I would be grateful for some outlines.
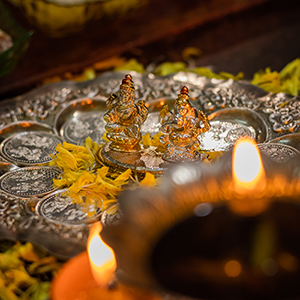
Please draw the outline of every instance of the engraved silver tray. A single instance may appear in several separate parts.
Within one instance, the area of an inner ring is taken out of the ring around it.
[[[67,81],[45,85],[16,98],[4,100],[0,104],[0,139],[3,140],[20,129],[26,131],[25,123],[41,126],[47,131],[52,131],[63,136],[69,121],[73,127],[76,126],[76,115],[70,108],[70,104],[82,102],[82,98],[89,98],[93,101],[103,101],[112,93],[117,92],[124,75],[128,73],[132,74],[136,90],[136,100],[145,99],[150,112],[147,122],[142,126],[142,131],[153,134],[159,131],[158,117],[160,108],[165,104],[172,104],[172,100],[176,98],[183,84],[189,88],[191,101],[195,107],[204,111],[208,114],[214,129],[210,137],[199,137],[204,148],[218,150],[217,144],[220,150],[229,149],[236,138],[244,134],[253,136],[259,144],[264,144],[265,148],[269,142],[283,145],[280,149],[287,147],[289,151],[284,151],[285,155],[297,153],[291,149],[300,150],[300,97],[293,97],[283,93],[275,94],[269,93],[245,81],[241,81],[209,79],[190,73],[181,72],[161,77],[150,74],[141,74],[128,72],[107,72],[92,80],[78,83]],[[37,213],[32,209],[40,199],[34,198],[26,201],[21,197],[11,196],[0,190],[0,238],[6,238],[30,241],[38,244],[55,254],[67,258],[76,255],[85,249],[89,226],[74,226],[67,220],[56,223]],[[4,174],[11,169],[16,167],[6,162],[2,156],[0,167],[0,173]],[[216,141],[213,146],[206,144],[213,137]],[[85,119],[83,111],[78,110],[83,119],[82,124]]]

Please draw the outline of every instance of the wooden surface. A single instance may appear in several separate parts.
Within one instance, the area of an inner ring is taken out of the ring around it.
[[[185,47],[194,46],[201,48],[204,60],[229,48],[249,40],[258,38],[280,28],[292,26],[297,23],[300,10],[300,1],[284,0],[220,0],[202,1],[192,0],[188,1],[182,0],[175,1],[169,0],[149,0],[149,4],[137,10],[130,13],[121,19],[106,21],[99,21],[89,25],[86,30],[74,36],[56,39],[48,37],[36,29],[30,46],[25,56],[14,71],[10,74],[0,78],[0,99],[12,97],[27,91],[39,85],[45,78],[70,72],[78,72],[94,63],[115,55],[121,55],[137,57],[142,63],[147,64],[154,61],[167,60],[171,61],[182,60],[181,55],[182,51]],[[19,13],[9,6],[16,17],[22,25],[29,29],[32,28]]]

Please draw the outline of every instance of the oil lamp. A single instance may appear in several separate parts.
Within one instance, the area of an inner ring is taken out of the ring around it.
[[[108,259],[101,262],[102,268],[95,267],[95,262],[90,263],[86,252],[68,262],[53,284],[53,299],[65,300],[70,299],[127,299],[161,299],[160,295],[172,295],[173,299],[179,299],[183,296],[195,299],[262,299],[273,300],[298,299],[300,295],[299,281],[300,277],[300,207],[299,203],[300,183],[299,157],[293,158],[283,164],[271,159],[260,152],[252,140],[244,138],[237,142],[233,151],[226,154],[218,162],[210,164],[181,163],[172,165],[163,178],[161,186],[157,188],[142,188],[132,191],[126,191],[119,197],[122,219],[115,223],[104,224],[101,234],[102,239],[113,249],[113,255],[106,249],[110,255]],[[103,244],[91,239],[90,247],[97,244],[97,255],[101,256]],[[118,282],[117,288],[112,282]],[[91,257],[93,252],[90,248]]]
[[[116,274],[118,279],[130,285],[146,287],[155,290],[162,290],[199,299],[298,299],[300,295],[299,281],[300,277],[300,208],[299,204],[300,184],[299,156],[281,164],[260,153],[252,141],[244,139],[236,144],[234,151],[226,154],[218,162],[211,164],[200,164],[188,163],[173,165],[164,176],[160,187],[155,189],[142,189],[124,192],[120,198],[120,205],[123,216],[122,222],[103,228],[102,237],[115,251],[118,267]]]

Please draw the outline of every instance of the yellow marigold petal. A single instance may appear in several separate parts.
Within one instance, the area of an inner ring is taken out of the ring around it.
[[[112,200],[103,201],[102,208],[100,209],[105,210],[109,213],[110,212],[110,215],[112,212],[113,214],[114,209],[111,210],[111,213],[110,211],[109,208],[107,211],[107,209],[111,203],[115,203],[118,201],[115,199],[110,199]]]
[[[113,214],[117,212],[119,208],[119,206],[120,205],[117,204],[113,205],[107,208],[106,211],[108,214]]]
[[[124,185],[129,178],[131,174],[131,169],[127,169],[127,170],[118,176],[113,182],[113,184],[117,186]]]
[[[73,183],[69,188],[69,192],[75,195],[77,193],[80,191],[80,186],[79,188],[78,183],[77,181]]]
[[[199,57],[202,53],[201,49],[194,47],[188,47],[184,49],[182,53],[183,60],[187,62],[191,59],[194,59],[193,56]]]
[[[293,74],[298,72],[299,75],[300,67],[300,58],[298,58],[289,63],[282,69],[280,73],[281,77],[290,76]]]
[[[53,160],[49,162],[48,165],[49,166],[55,166],[56,164],[57,163]]]
[[[102,139],[106,141],[106,142],[110,142],[109,141],[107,137],[107,132],[106,130],[102,137]]]
[[[81,195],[80,195],[76,193],[72,193],[70,192],[69,196],[72,200],[74,202],[79,204],[83,203],[83,199],[82,199]]]
[[[77,172],[79,171],[75,172],[77,171],[66,170],[64,173],[64,177],[70,180],[75,181],[82,175],[83,171],[79,172],[81,171]]]
[[[110,183],[105,180],[100,176],[97,175],[96,181],[98,184],[102,184],[106,189],[107,194],[108,193],[110,192],[115,194],[121,191],[121,188],[118,187]]]
[[[53,179],[53,186],[56,187],[61,187],[66,186],[68,182],[67,181],[64,177],[63,179]]]
[[[71,169],[75,170],[77,168],[77,164],[76,160],[72,154],[68,151],[62,148],[61,147],[59,155],[58,153],[57,156],[57,163],[60,163],[61,166],[65,165],[69,167]]]
[[[96,177],[93,173],[86,171],[78,178],[77,182],[79,187],[82,187],[86,185],[94,182],[96,178]]]
[[[156,186],[156,182],[155,177],[154,175],[148,172],[146,172],[146,174],[143,180],[140,181],[140,185],[144,186],[148,186],[152,187]]]
[[[92,151],[94,155],[96,155],[100,149],[101,147],[101,145],[100,145],[95,142],[93,142],[93,147]]]
[[[97,177],[99,176],[103,178],[108,174],[109,168],[110,167],[105,166],[99,169],[97,169]]]
[[[84,145],[85,143],[85,147],[88,147],[86,148],[91,149],[93,145],[93,142],[91,138],[89,137],[88,136],[85,140]]]
[[[142,136],[142,144],[146,146],[152,146],[151,138],[150,133],[146,133],[146,134]]]
[[[78,145],[70,144],[72,143],[63,142],[63,148],[71,152],[73,153],[71,154],[78,153],[82,153],[80,152],[87,153],[88,153],[88,149],[86,147]]]

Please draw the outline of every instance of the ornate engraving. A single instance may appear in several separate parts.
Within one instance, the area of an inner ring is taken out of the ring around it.
[[[48,120],[55,112],[59,106],[59,104],[67,100],[73,99],[75,97],[73,92],[74,88],[72,83],[60,83],[62,82],[43,87],[37,90],[37,92],[34,91],[24,95],[20,100],[20,96],[14,99],[11,99],[16,101],[9,101],[3,102],[0,115],[0,128],[13,122],[25,120],[39,121],[47,123],[51,123],[51,120]]]
[[[282,93],[277,94],[270,94],[265,97],[260,98],[260,107],[262,108],[263,112],[269,115],[269,120],[272,125],[272,129],[277,133],[286,133],[295,131],[299,127],[300,119],[300,102],[298,97],[292,97]]]
[[[97,213],[90,217],[88,216],[88,212],[92,212],[95,211],[95,207],[90,205],[84,204],[80,205],[72,202],[72,200],[68,194],[68,190],[63,190],[54,193],[44,198],[38,205],[36,209],[37,213],[42,216],[47,218],[59,224],[83,224],[93,220],[98,217],[101,212],[98,207]]]
[[[269,143],[265,143],[267,144],[259,144],[258,146],[261,152],[273,159],[281,163],[285,162],[291,158],[299,155],[300,153],[299,151],[298,151],[294,148],[293,147],[281,144]]]
[[[44,164],[49,162],[53,159],[49,155],[56,153],[55,149],[57,145],[62,142],[59,137],[53,135],[46,132],[33,132],[24,132],[16,134],[8,138],[2,143],[1,148],[1,154],[8,160],[16,164],[25,165],[31,165]]]
[[[151,73],[144,75],[132,72],[135,78],[135,98],[150,101],[153,99],[168,97],[175,98],[182,85],[187,85],[190,91],[191,101],[199,108],[207,112],[211,112],[226,107],[240,107],[261,110],[268,115],[268,120],[272,125],[272,129],[274,133],[280,133],[298,131],[299,115],[299,98],[295,97],[291,101],[291,97],[285,94],[270,94],[246,82],[235,82],[232,80],[218,80],[205,78],[193,73],[180,72],[166,76],[160,77],[155,76]],[[63,102],[68,101],[77,97],[87,96],[91,97],[98,96],[107,96],[118,91],[120,81],[124,76],[124,72],[107,72],[93,80],[79,83],[69,82],[60,82],[40,88],[25,95],[8,101],[2,102],[0,117],[0,128],[12,122],[16,122],[22,120],[37,120],[51,124],[53,115]],[[279,106],[286,102],[287,104]]]
[[[29,167],[27,168],[23,168],[8,172],[0,178],[0,186],[1,190],[11,195],[19,197],[24,197],[41,196],[50,192],[53,191],[53,178],[58,178],[61,172],[57,169],[49,167]]]
[[[18,239],[22,236],[23,241],[27,239],[36,244],[45,247],[53,253],[68,258],[78,254],[85,250],[89,230],[89,226],[74,226],[63,224],[57,224],[41,216],[28,213],[26,207],[26,203],[23,199],[19,199],[16,197],[9,196],[0,191],[0,218],[1,238]]]
[[[22,212],[24,208],[21,201],[20,202],[17,198],[4,194],[1,190],[0,193],[0,223],[1,227],[16,233],[18,223],[21,218],[23,213]]]
[[[228,107],[245,107],[245,103],[249,100],[248,96],[245,94],[239,93],[241,94],[236,94],[230,89],[226,87],[217,87],[213,88],[208,88],[204,90],[202,94],[198,98],[201,104],[202,104],[205,111],[211,111]]]

